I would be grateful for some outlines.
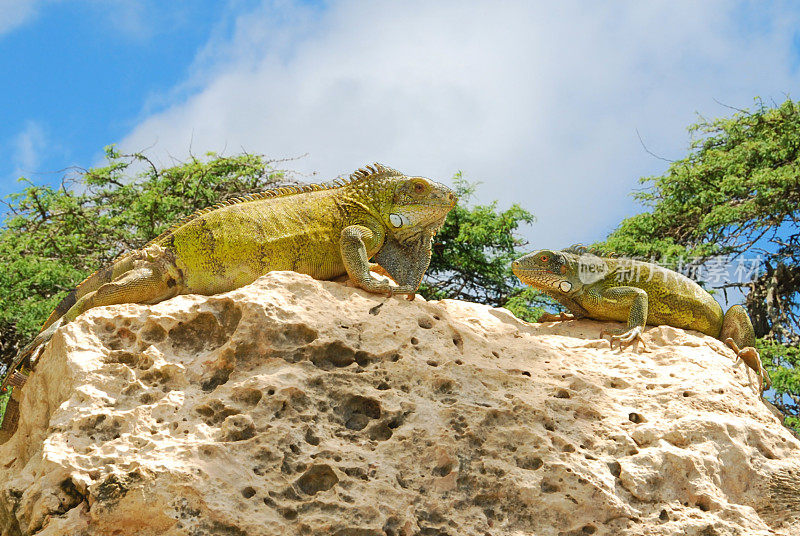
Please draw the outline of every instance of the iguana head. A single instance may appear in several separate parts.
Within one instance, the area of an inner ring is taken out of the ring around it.
[[[457,198],[454,192],[445,185],[423,177],[408,176],[398,171],[381,164],[376,163],[358,170],[351,175],[349,186],[359,192],[358,197],[361,203],[366,198],[374,211],[378,213],[389,234],[399,243],[404,243],[423,236],[432,237],[443,224],[447,214],[456,204]]]
[[[390,203],[382,212],[382,216],[385,224],[390,233],[401,243],[415,238],[424,233],[431,236],[436,233],[443,224],[448,213],[456,204],[457,198],[452,190],[444,185],[426,178],[401,176],[396,178],[393,182],[394,194]]]
[[[551,294],[568,295],[580,289],[583,285],[575,266],[573,256],[560,251],[540,250],[528,254],[512,262],[512,269],[514,273],[522,282],[535,288]]]

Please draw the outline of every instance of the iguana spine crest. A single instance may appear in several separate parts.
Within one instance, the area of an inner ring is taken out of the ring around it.
[[[147,245],[156,243],[187,223],[203,215],[223,207],[271,198],[283,197],[316,191],[329,190],[340,188],[362,181],[370,180],[379,175],[388,176],[402,176],[400,172],[376,162],[354,172],[347,178],[338,178],[326,183],[317,183],[304,185],[288,186],[271,189],[232,198],[198,210],[176,222],[160,234],[148,242]]]

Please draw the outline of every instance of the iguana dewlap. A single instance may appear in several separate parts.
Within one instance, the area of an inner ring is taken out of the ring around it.
[[[760,365],[757,352],[752,347],[755,341],[754,329],[745,309],[739,305],[734,305],[724,314],[718,302],[695,282],[686,276],[650,263],[624,258],[599,256],[581,247],[574,247],[564,250],[541,250],[530,253],[513,262],[512,270],[521,281],[551,296],[572,313],[557,319],[588,318],[599,320],[627,322],[628,328],[612,335],[611,340],[626,344],[641,342],[641,334],[645,325],[666,325],[698,331],[728,343],[739,356],[746,355],[753,362],[752,353]]]
[[[456,205],[456,196],[447,186],[425,178],[408,176],[380,164],[374,164],[330,185],[313,185],[282,188],[242,197],[196,212],[153,240],[142,249],[124,255],[87,278],[59,304],[44,324],[43,330],[16,358],[9,374],[29,355],[49,339],[57,328],[93,307],[124,303],[156,303],[180,294],[216,294],[241,287],[272,270],[293,270],[320,279],[329,279],[346,274],[359,287],[370,292],[409,295],[412,299],[430,262],[432,238],[442,225],[447,214]],[[370,259],[374,258],[399,285],[393,286],[370,275]]]

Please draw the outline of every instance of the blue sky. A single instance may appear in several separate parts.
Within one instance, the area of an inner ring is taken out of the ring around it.
[[[683,156],[689,141],[686,128],[700,113],[708,118],[731,113],[718,102],[738,107],[752,106],[754,96],[780,101],[788,94],[797,98],[800,8],[789,2],[511,2],[343,1],[337,2],[0,0],[0,57],[2,117],[0,128],[0,194],[5,195],[21,187],[15,180],[21,173],[40,183],[59,183],[63,168],[99,164],[103,146],[116,142],[123,150],[143,150],[161,164],[210,150],[231,154],[245,150],[278,158],[309,154],[289,166],[324,181],[373,161],[445,181],[461,169],[468,180],[481,182],[477,201],[517,202],[536,214],[538,221],[523,231],[534,249],[600,240],[624,217],[639,210],[629,196],[639,177],[663,172],[667,164],[643,151],[638,134],[652,151],[669,159]]]
[[[0,147],[3,157],[0,167],[0,193],[6,194],[20,188],[14,180],[22,173],[37,182],[57,182],[62,174],[52,172],[73,165],[85,167],[95,163],[104,146],[120,140],[147,114],[158,110],[169,102],[170,97],[186,79],[197,53],[208,41],[212,32],[225,31],[222,21],[231,14],[217,1],[174,2],[10,2],[31,10],[16,25],[0,30],[0,71],[4,76],[0,88],[0,102],[5,103],[0,128]]]

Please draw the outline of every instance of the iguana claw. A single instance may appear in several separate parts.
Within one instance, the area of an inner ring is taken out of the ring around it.
[[[737,357],[734,367],[741,363],[745,363],[746,367],[745,369],[747,376],[749,385],[752,386],[752,382],[749,370],[752,369],[755,373],[759,380],[759,394],[763,394],[765,382],[767,389],[771,388],[771,380],[768,374],[764,368],[758,352],[754,347],[748,346],[740,349],[736,343],[732,338],[726,338],[725,343],[736,353]]]
[[[608,335],[610,346],[613,350],[614,341],[618,341],[620,350],[621,350],[628,346],[633,344],[635,350],[638,350],[638,344],[641,343],[643,349],[646,350],[646,346],[642,336],[642,326],[636,326],[627,330],[614,330],[608,331],[604,329],[601,331],[599,337],[603,339]]]
[[[561,312],[557,315],[545,312],[539,317],[538,321],[539,323],[546,322],[552,322],[573,320],[577,317],[573,314]]]
[[[389,297],[390,297],[396,294],[399,295],[407,295],[407,300],[412,302],[415,298],[416,294],[416,290],[410,286],[406,285],[399,285],[397,286],[390,286],[388,292]]]

